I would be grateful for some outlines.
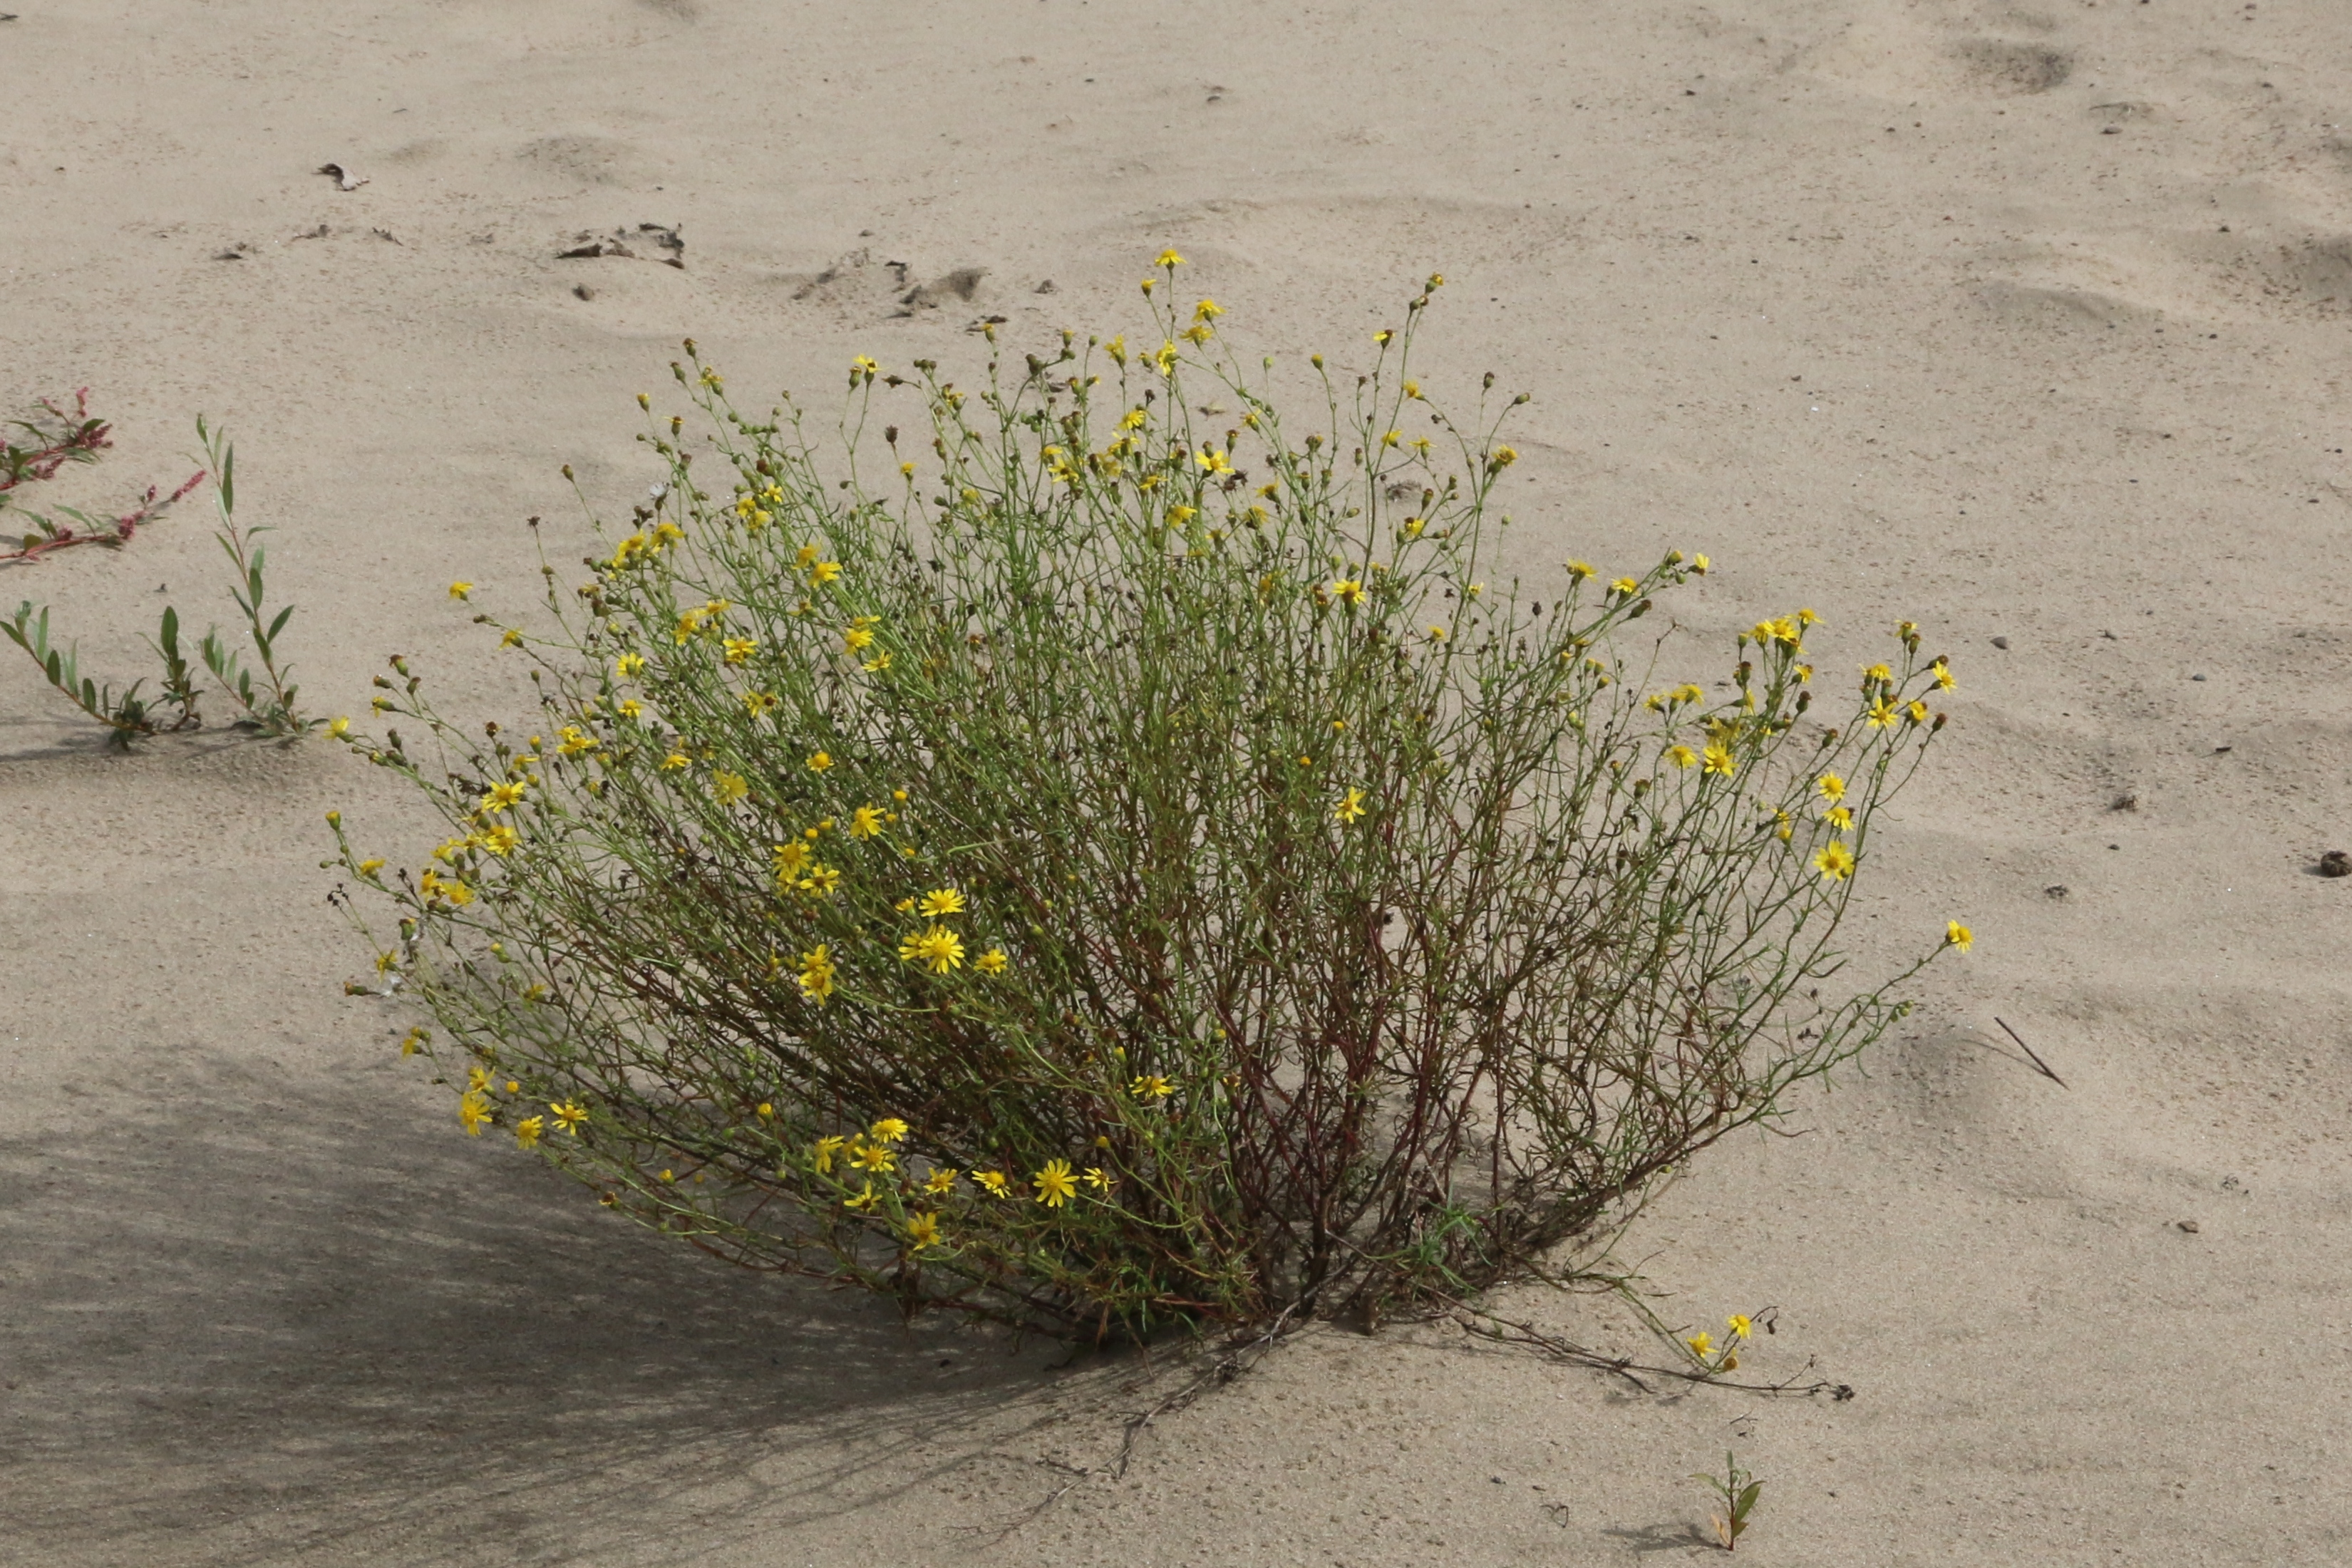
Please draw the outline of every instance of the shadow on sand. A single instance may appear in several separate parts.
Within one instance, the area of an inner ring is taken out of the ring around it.
[[[157,1062],[155,1111],[119,1120],[97,1112],[0,1152],[0,1539],[35,1546],[39,1562],[562,1561],[596,1542],[595,1557],[719,1533],[753,1510],[769,1527],[845,1514],[920,1485],[1057,1415],[1064,1395],[1092,1404],[1136,1369],[1110,1357],[1058,1378],[1045,1373],[1061,1349],[940,1321],[903,1327],[887,1304],[727,1267],[603,1215],[579,1189],[511,1150],[419,1123],[414,1074],[376,1068],[306,1089],[245,1067]]]

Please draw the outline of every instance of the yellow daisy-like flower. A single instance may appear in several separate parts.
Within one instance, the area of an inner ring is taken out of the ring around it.
[[[1613,581],[1611,585],[1612,592],[1629,598],[1638,592],[1639,583],[1628,575]]]
[[[452,600],[462,601],[467,600],[475,584],[471,582],[457,581],[449,584],[448,595]]]
[[[827,898],[837,890],[843,874],[838,869],[820,865],[811,866],[808,875],[798,881],[795,885],[799,890]]]
[[[1729,776],[1736,772],[1736,761],[1728,746],[1720,742],[1708,744],[1704,752],[1704,773]]]
[[[777,706],[779,700],[774,695],[760,690],[751,690],[743,693],[741,699],[750,716],[756,718],[763,716]]]
[[[748,780],[731,772],[721,771],[714,775],[712,782],[712,795],[722,805],[730,805],[744,798],[749,791]]]
[[[1711,563],[1708,556],[1703,553],[1696,553],[1690,557],[1689,566],[1694,574],[1703,575],[1710,570]]]
[[[567,756],[580,755],[597,749],[599,742],[575,726],[564,725],[560,732],[559,753]]]
[[[861,651],[874,641],[874,632],[863,627],[853,627],[844,633],[845,651],[854,653]]]
[[[1032,1184],[1037,1190],[1037,1201],[1050,1207],[1058,1208],[1076,1194],[1077,1189],[1072,1178],[1072,1168],[1068,1161],[1057,1159],[1048,1163],[1033,1176]]]
[[[885,1117],[875,1121],[868,1130],[868,1136],[882,1143],[890,1144],[904,1141],[910,1131],[909,1124],[898,1117]]]
[[[1108,1193],[1112,1184],[1112,1179],[1108,1172],[1099,1167],[1089,1166],[1083,1172],[1083,1180],[1098,1192]]]
[[[575,1137],[587,1120],[588,1112],[585,1107],[572,1101],[551,1103],[550,1113],[560,1130]]]
[[[1957,682],[1946,661],[1939,659],[1933,665],[1936,685],[1940,690],[1949,691],[1956,689]]]
[[[1926,723],[1929,716],[1929,710],[1923,700],[1914,700],[1906,705],[1904,712],[1913,724]]]
[[[844,1206],[853,1210],[862,1210],[871,1208],[879,1198],[870,1181],[865,1184],[860,1193],[853,1197],[844,1200]]]
[[[1333,583],[1328,590],[1332,596],[1352,606],[1360,604],[1364,596],[1364,587],[1360,581],[1350,579],[1342,579]]]
[[[1731,1314],[1727,1321],[1727,1325],[1738,1339],[1746,1340],[1751,1337],[1752,1320],[1745,1314]]]
[[[1488,460],[1491,467],[1496,469],[1507,468],[1517,461],[1518,455],[1515,449],[1506,445],[1498,445],[1490,452]]]
[[[748,637],[727,638],[722,645],[724,662],[730,666],[739,666],[747,661],[757,649],[757,640]]]
[[[515,1130],[518,1145],[524,1150],[533,1149],[546,1130],[544,1117],[534,1115],[518,1121]]]
[[[1685,1342],[1695,1355],[1704,1360],[1709,1353],[1713,1346],[1712,1336],[1705,1331],[1700,1331],[1692,1336]]]
[[[960,937],[943,926],[934,924],[922,932],[909,934],[901,943],[898,953],[903,963],[922,963],[933,974],[945,974],[961,966],[963,961],[964,948]]]
[[[992,948],[974,961],[975,970],[982,974],[994,975],[1003,973],[1009,965],[1009,957],[1002,948]]]
[[[818,562],[809,569],[811,580],[814,585],[823,586],[835,581],[842,575],[843,569],[837,562]]]
[[[1135,1077],[1130,1085],[1130,1093],[1137,1099],[1164,1099],[1172,1093],[1174,1085],[1162,1075],[1150,1074]]]
[[[518,628],[509,628],[500,638],[500,647],[514,647],[522,646],[525,640],[523,633]]]
[[[804,840],[796,839],[787,843],[772,847],[772,861],[773,868],[781,880],[795,880],[812,858],[814,852]]]
[[[819,944],[815,949],[803,954],[796,982],[804,995],[821,1006],[835,990],[836,969],[830,957],[828,944]]]
[[[906,1237],[910,1248],[919,1249],[939,1245],[941,1239],[938,1215],[933,1213],[920,1213],[909,1217],[906,1228]]]
[[[1947,944],[1965,954],[1972,947],[1973,934],[1969,927],[1957,921],[1948,921],[1947,935]]]
[[[849,1146],[849,1163],[857,1168],[875,1173],[886,1173],[895,1169],[895,1152],[885,1143],[859,1142]]]
[[[1823,814],[1823,819],[1834,832],[1843,833],[1851,830],[1853,819],[1851,808],[1841,805],[1827,808]]]
[[[953,889],[940,889],[922,895],[918,906],[918,912],[924,917],[933,919],[962,913],[965,910],[965,900],[960,890]]]
[[[1864,672],[1864,680],[1868,683],[1882,682],[1892,679],[1892,671],[1886,664],[1880,662],[1867,668]]]
[[[505,782],[494,785],[479,799],[479,809],[490,813],[501,812],[518,804],[523,799],[528,786],[521,782]]]
[[[1350,787],[1335,805],[1333,811],[1334,817],[1343,824],[1353,824],[1367,813],[1363,790]]]
[[[932,1172],[923,1184],[924,1192],[933,1194],[943,1194],[952,1190],[959,1176],[959,1172],[951,1168],[941,1168]]]
[[[1678,768],[1688,769],[1699,761],[1699,754],[1687,745],[1676,744],[1667,749],[1664,755]]]
[[[371,877],[382,869],[385,862],[380,858],[370,858],[360,862],[357,868],[357,874],[362,877]]]
[[[819,1139],[812,1148],[812,1157],[814,1168],[820,1173],[829,1173],[833,1167],[834,1157],[843,1147],[846,1140],[839,1136],[827,1136]]]
[[[1899,715],[1896,708],[1882,696],[1874,700],[1865,715],[1865,721],[1873,729],[1882,729],[1889,727],[1895,723]]]
[[[1580,583],[1591,579],[1597,575],[1596,568],[1580,560],[1571,560],[1564,564],[1573,582]]]
[[[458,1108],[458,1118],[468,1136],[479,1136],[483,1129],[491,1123],[493,1113],[492,1107],[487,1098],[478,1090],[470,1090],[461,1098]]]
[[[1846,784],[1841,776],[1833,773],[1824,773],[1816,782],[1816,789],[1824,801],[1832,804],[1842,801],[1846,792]]]
[[[659,764],[662,772],[674,772],[683,770],[690,766],[690,760],[683,752],[670,751]]]
[[[615,662],[614,668],[617,678],[625,679],[634,679],[645,669],[646,661],[641,655],[630,653],[621,656]]]
[[[1163,268],[1171,268],[1186,264],[1185,258],[1171,247],[1163,251],[1154,265]]]
[[[820,773],[830,769],[834,764],[829,753],[823,751],[819,751],[807,759],[807,765],[811,771]]]
[[[971,1178],[992,1195],[1001,1198],[1011,1196],[1009,1179],[1000,1172],[992,1171],[974,1171]]]
[[[1850,877],[1855,863],[1854,857],[1843,843],[1833,839],[1814,856],[1812,864],[1826,881],[1839,881]]]
[[[854,837],[863,840],[870,839],[881,833],[887,816],[880,808],[871,805],[865,805],[857,808],[852,815],[848,830]]]

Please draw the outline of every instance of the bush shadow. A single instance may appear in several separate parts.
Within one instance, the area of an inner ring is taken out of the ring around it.
[[[599,1551],[712,1531],[754,1509],[768,1528],[835,1516],[919,1485],[1047,1420],[1060,1393],[1106,1399],[1135,1363],[1104,1356],[1061,1378],[1046,1375],[1063,1348],[933,1319],[905,1326],[886,1302],[732,1268],[604,1214],[581,1189],[499,1141],[467,1142],[404,1070],[379,1068],[305,1086],[261,1069],[181,1057],[152,1063],[155,1110],[120,1117],[65,1097],[70,1118],[0,1152],[0,1535],[39,1543],[44,1561],[253,1562],[391,1555],[409,1560],[560,1561],[590,1539]]]

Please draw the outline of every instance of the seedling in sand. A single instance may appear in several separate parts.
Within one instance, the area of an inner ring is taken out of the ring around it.
[[[1760,1493],[1761,1481],[1754,1479],[1751,1473],[1738,1467],[1732,1453],[1727,1450],[1725,1473],[1721,1477],[1697,1472],[1691,1477],[1707,1486],[1721,1501],[1722,1510],[1710,1516],[1718,1542],[1727,1552],[1735,1550],[1737,1541],[1750,1524],[1749,1517]]]

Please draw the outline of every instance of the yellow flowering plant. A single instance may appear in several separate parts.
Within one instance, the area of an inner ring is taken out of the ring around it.
[[[1836,932],[1882,807],[1943,724],[1906,709],[1949,681],[1910,627],[1841,720],[1817,717],[1804,611],[1744,633],[1719,702],[1688,681],[1649,703],[1614,646],[1656,599],[1706,568],[1682,553],[1610,578],[1578,562],[1548,584],[1496,578],[1501,406],[1457,423],[1407,371],[1425,289],[1353,386],[1325,377],[1302,435],[1212,324],[1223,312],[1175,304],[1172,253],[1150,302],[1160,350],[1076,338],[963,388],[929,362],[902,376],[859,360],[839,441],[811,438],[797,406],[746,415],[688,344],[676,376],[690,405],[644,437],[667,479],[566,587],[548,566],[551,629],[527,638],[545,735],[463,730],[435,712],[404,662],[389,709],[430,731],[429,753],[389,731],[348,742],[422,789],[455,835],[428,879],[387,871],[335,829],[381,973],[435,1015],[421,1048],[489,1069],[459,1106],[465,1131],[503,1131],[626,1214],[730,1259],[864,1285],[913,1310],[954,1309],[1079,1337],[1414,1310],[1529,1273],[1728,1131],[1780,1114],[1791,1089],[1868,1046],[1903,1009],[1887,986],[1835,994]],[[1206,405],[1238,407],[1233,428],[1202,428]]]

